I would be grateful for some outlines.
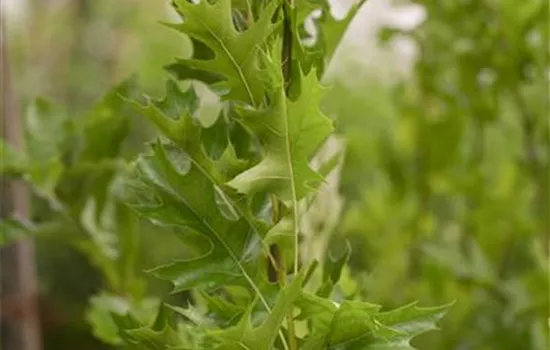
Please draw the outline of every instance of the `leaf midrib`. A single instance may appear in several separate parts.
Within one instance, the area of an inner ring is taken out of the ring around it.
[[[182,199],[190,209],[200,222],[201,222],[214,234],[217,239],[228,252],[230,256],[236,263],[247,281],[257,294],[267,311],[271,313],[271,309],[265,298],[259,288],[248,274],[241,263],[241,262],[230,248],[225,242],[220,235],[207,221],[202,219],[188,203],[183,197]],[[225,193],[214,177],[209,174],[204,167],[203,167],[192,157],[190,157],[191,162],[197,167],[200,172],[210,180],[213,184],[217,185],[224,194]],[[248,216],[241,212],[239,206],[234,203],[227,194],[228,198],[234,206],[238,209],[240,214],[244,217],[246,221],[255,231],[259,236],[259,230],[257,226],[253,224],[253,223]]]
[[[201,215],[199,215],[193,206],[191,206],[184,196],[177,195],[178,199],[184,202],[184,203],[189,209],[198,221],[204,225],[213,235],[227,252],[233,261],[235,262],[245,278],[250,285],[258,295],[268,312],[272,311],[265,298],[259,289],[259,287],[254,283],[252,279],[246,271],[240,260],[230,248],[220,234],[207,220],[203,219]]]
[[[252,93],[251,89],[241,68],[241,67],[231,53],[221,38],[219,38],[213,30],[199,17],[196,18],[201,24],[205,28],[206,28],[209,33],[220,46],[225,53],[236,70],[246,90],[251,104],[255,106],[256,102]],[[252,51],[250,49],[249,55]],[[234,32],[230,33],[234,35]]]

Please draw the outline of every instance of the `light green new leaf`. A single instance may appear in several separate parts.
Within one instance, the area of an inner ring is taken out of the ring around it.
[[[232,18],[231,0],[219,0],[212,2],[206,0],[195,3],[185,0],[176,0],[175,5],[176,9],[182,17],[183,23],[168,25],[182,32],[191,38],[194,44],[194,58],[179,60],[177,65],[173,68],[182,79],[197,79],[209,84],[216,90],[229,89],[224,98],[245,102],[252,105],[257,106],[262,102],[266,84],[259,61],[259,54],[266,41],[278,25],[271,22],[278,5],[279,1],[272,1],[262,13],[258,21],[244,31],[240,32],[235,28]],[[222,82],[219,75],[223,76]]]

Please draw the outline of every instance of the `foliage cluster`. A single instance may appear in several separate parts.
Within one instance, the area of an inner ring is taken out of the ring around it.
[[[334,242],[347,236],[353,244],[351,267],[363,295],[375,302],[392,306],[414,297],[430,303],[458,300],[442,326],[446,330],[419,340],[422,347],[436,349],[548,349],[549,272],[548,239],[550,234],[548,198],[549,154],[548,83],[549,61],[548,4],[543,1],[419,1],[413,2],[426,10],[426,20],[416,28],[405,31],[388,27],[380,33],[383,41],[407,38],[417,45],[418,57],[411,76],[397,83],[383,86],[352,82],[356,92],[331,96],[328,109],[340,117],[341,132],[347,135],[348,145],[342,176],[342,195],[348,199],[343,220]],[[364,138],[365,129],[372,137]]]
[[[105,290],[92,299],[88,317],[96,336],[109,344],[132,349],[411,349],[410,339],[435,328],[448,306],[424,308],[411,304],[389,311],[360,300],[354,290],[339,284],[350,251],[318,262],[300,255],[303,224],[309,209],[325,197],[315,195],[324,183],[323,176],[332,173],[338,165],[339,155],[312,163],[315,154],[332,132],[333,122],[321,112],[320,103],[327,89],[319,83],[347,26],[360,5],[356,5],[344,20],[335,20],[326,1],[299,2],[207,0],[196,2],[177,0],[172,3],[183,21],[166,25],[185,35],[192,44],[194,54],[167,67],[175,77],[167,82],[163,99],[138,98],[131,80],[115,88],[83,121],[66,118],[41,100],[33,105],[26,117],[26,148],[20,153],[1,143],[2,173],[28,180],[47,214],[32,222],[18,218],[2,220],[0,238],[4,244],[28,235],[65,240],[76,247],[97,267],[105,281]],[[145,279],[137,273],[138,228],[142,218],[179,238],[192,255],[168,262],[149,270],[154,277],[172,282],[174,293],[184,293],[186,302],[176,304],[146,296]],[[139,114],[151,121],[161,135],[129,164],[120,153],[132,119]],[[220,97],[222,108],[214,121],[201,114],[201,99],[192,80],[205,84]],[[315,21],[316,32],[307,32],[303,24],[310,19]]]

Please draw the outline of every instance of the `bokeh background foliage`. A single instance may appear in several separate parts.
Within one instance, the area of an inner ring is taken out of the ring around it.
[[[391,308],[419,299],[423,305],[438,305],[457,300],[438,331],[419,337],[414,344],[421,349],[491,350],[496,349],[548,349],[549,275],[548,245],[549,235],[549,49],[548,3],[542,0],[482,0],[442,1],[423,0],[410,2],[396,1],[395,7],[420,5],[426,18],[413,28],[382,26],[378,33],[380,51],[404,40],[415,45],[416,54],[409,72],[400,74],[399,57],[381,63],[391,74],[380,76],[367,60],[376,58],[348,44],[340,48],[331,70],[333,88],[324,102],[325,111],[336,119],[339,134],[346,146],[338,198],[344,205],[337,223],[329,230],[331,246],[336,252],[346,238],[353,250],[344,275],[346,288],[368,300]],[[63,222],[76,213],[60,211],[51,198],[78,202],[78,222],[101,223],[101,230],[92,225],[76,228],[89,236],[82,240],[75,232],[65,232],[71,239],[41,239],[37,241],[43,327],[46,349],[97,349],[110,347],[93,339],[89,324],[102,324],[102,313],[88,311],[88,298],[102,288],[119,294],[163,295],[169,287],[141,272],[173,257],[185,255],[186,248],[169,234],[142,223],[119,204],[111,186],[113,177],[151,135],[150,129],[115,99],[118,91],[129,95],[134,86],[160,97],[168,74],[159,68],[189,54],[189,43],[156,22],[171,19],[164,1],[67,1],[27,1],[23,15],[8,22],[7,35],[18,95],[27,108],[28,133],[50,130],[68,139],[39,139],[34,148],[29,144],[27,157],[40,159],[35,170],[38,193],[33,202],[33,220],[49,224],[61,222],[64,231],[73,226]],[[117,231],[139,230],[139,241],[111,236],[103,229],[114,223],[103,222],[100,213],[116,218]],[[92,302],[101,305],[118,302],[107,295],[96,295]],[[139,299],[145,311],[155,300]],[[359,30],[347,34],[357,46]],[[102,93],[114,85],[119,89],[102,98]],[[109,337],[109,327],[93,329]],[[24,160],[8,169],[16,173]],[[33,99],[44,95],[52,104]],[[363,16],[358,16],[353,27],[359,27]],[[216,108],[214,100],[204,111]]]

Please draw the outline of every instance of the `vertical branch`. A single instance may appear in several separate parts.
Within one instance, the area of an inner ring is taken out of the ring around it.
[[[293,38],[292,33],[290,14],[294,5],[294,0],[287,0],[283,5],[284,20],[283,29],[282,66],[282,71],[284,80],[285,94],[288,94],[291,83],[292,42]],[[274,257],[275,262],[270,262],[268,269],[268,274],[271,281],[278,281],[281,286],[286,285],[286,268],[284,265],[284,259],[280,251],[279,246],[275,244],[270,247],[270,255]],[[291,350],[298,350],[298,345],[295,333],[293,314],[291,310],[286,316],[288,331],[288,335],[289,345]],[[275,224],[282,219],[282,204],[274,195],[271,199],[272,207],[272,219]],[[294,266],[294,273],[298,272],[299,251],[297,234],[296,234],[294,247],[295,251]],[[298,220],[295,214],[294,220]]]
[[[34,252],[34,246],[32,241],[22,241],[1,250],[1,279],[2,295],[1,310],[5,310],[9,299],[12,309],[15,302],[19,305],[17,314],[6,314],[2,312],[2,333],[0,337],[2,341],[2,347],[8,349],[33,350],[41,350],[41,343],[40,326],[37,301],[38,287],[35,267]],[[11,80],[4,26],[2,26],[0,40],[0,77],[2,106],[1,111],[2,137],[17,148],[22,148],[22,129],[20,119],[20,112]],[[27,188],[20,182],[10,181],[2,178],[0,215],[3,217],[14,213],[20,216],[29,216],[29,201]]]
[[[291,12],[294,7],[294,0],[285,0],[283,7],[284,18],[283,29],[282,66],[285,90],[286,95],[288,95],[291,86],[292,60],[292,52],[293,36],[291,22]],[[299,268],[299,240],[298,233],[296,230],[294,240],[294,248],[295,252],[294,263],[294,272],[297,273]],[[294,213],[295,227],[299,226],[296,222],[298,219],[297,208],[294,208]],[[295,207],[298,203],[294,203]]]
[[[284,19],[283,20],[283,38],[282,57],[281,57],[285,91],[288,94],[291,82],[292,43],[292,30],[290,17],[290,13],[294,0],[286,0],[286,2],[283,6]],[[268,265],[268,275],[270,282],[280,281],[278,282],[284,285],[286,276],[286,269],[278,245],[275,244],[270,247],[270,255],[274,258],[274,262],[270,261]],[[271,198],[272,210],[272,217],[274,224],[275,224],[281,220],[281,202],[274,197]],[[299,253],[298,245],[296,244],[295,249],[297,255]],[[297,273],[297,263],[295,263],[294,269]]]

